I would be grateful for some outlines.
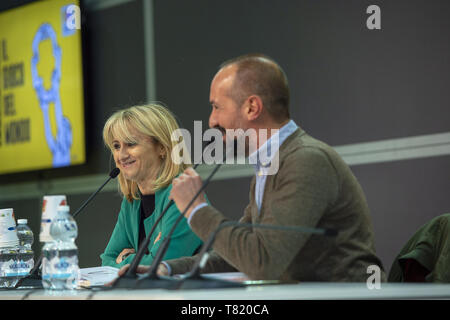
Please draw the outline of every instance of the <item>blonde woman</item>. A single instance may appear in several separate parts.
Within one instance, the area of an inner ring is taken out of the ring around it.
[[[158,104],[151,104],[142,106],[136,106],[115,112],[106,122],[103,131],[103,138],[105,143],[110,149],[117,167],[121,170],[118,179],[121,192],[124,196],[116,225],[104,253],[100,256],[104,266],[111,266],[119,268],[130,263],[156,220],[169,202],[169,196],[172,186],[172,180],[186,169],[187,165],[183,163],[177,164],[171,160],[171,151],[178,142],[172,141],[171,136],[172,132],[179,128],[175,118],[167,108]],[[193,255],[197,248],[201,245],[201,241],[190,229],[184,217],[172,235],[170,245],[164,258],[168,259]],[[150,265],[162,241],[169,232],[180,213],[175,204],[172,204],[154,231],[148,249],[140,264],[145,265]]]

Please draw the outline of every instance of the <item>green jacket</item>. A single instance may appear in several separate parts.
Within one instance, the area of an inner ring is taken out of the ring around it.
[[[131,203],[124,198],[122,202],[117,222],[108,244],[103,254],[100,255],[103,266],[110,266],[119,268],[132,262],[136,254],[131,254],[119,264],[116,263],[117,256],[126,248],[134,248],[137,253],[138,249],[140,213],[141,200],[133,200]],[[163,259],[171,259],[186,256],[192,256],[196,250],[202,243],[200,239],[194,234],[188,225],[186,218],[182,218],[172,235],[169,247]],[[150,265],[157,252],[160,245],[172,228],[175,222],[181,213],[174,203],[173,203],[155,229],[153,233],[148,247],[150,254],[143,257],[140,263],[142,265]],[[149,233],[153,225],[169,202],[169,196],[172,185],[159,190],[155,194],[155,209],[152,215],[144,220],[144,226],[147,235]]]
[[[417,230],[413,236],[409,239],[395,259],[391,267],[388,279],[389,282],[404,282],[404,261],[407,259],[414,259],[431,272],[424,278],[428,282],[450,282],[450,212],[436,217],[432,219]]]

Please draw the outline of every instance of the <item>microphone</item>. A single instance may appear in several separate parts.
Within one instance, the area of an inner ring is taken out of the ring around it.
[[[87,205],[98,193],[98,192],[102,190],[105,185],[112,179],[116,178],[120,172],[120,169],[116,168],[114,168],[109,174],[109,178],[88,198],[82,205],[73,215],[72,215],[74,219]]]
[[[16,289],[20,287],[27,288],[43,288],[41,275],[39,275],[40,267],[42,263],[43,256],[41,253],[40,257],[30,272],[28,276],[20,279],[15,286]],[[114,168],[109,174],[109,178],[85,201],[82,206],[72,215],[74,219],[87,205],[103,188],[110,180],[116,178],[120,172],[120,169]]]
[[[198,255],[198,257],[191,271],[181,276],[181,280],[177,289],[208,289],[219,288],[244,287],[246,284],[231,281],[207,278],[200,275],[200,270],[205,266],[209,256],[208,252],[211,248],[215,240],[218,233],[226,227],[235,226],[239,226],[251,228],[267,229],[315,234],[332,237],[336,237],[338,233],[335,229],[316,228],[299,226],[285,226],[262,224],[241,223],[234,221],[227,221],[222,223],[211,233]]]

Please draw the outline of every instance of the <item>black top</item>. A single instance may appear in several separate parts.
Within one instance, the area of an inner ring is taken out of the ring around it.
[[[146,237],[144,225],[144,219],[148,218],[153,212],[155,208],[155,194],[152,194],[148,195],[141,195],[140,219],[139,232],[139,248],[143,242],[144,242]],[[146,254],[149,254],[148,249],[147,250]]]

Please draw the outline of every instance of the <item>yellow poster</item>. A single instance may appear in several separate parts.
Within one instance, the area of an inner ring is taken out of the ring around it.
[[[79,2],[75,1],[61,0],[40,1],[6,11],[0,13],[0,174],[81,164],[85,162],[85,139],[82,57]]]

